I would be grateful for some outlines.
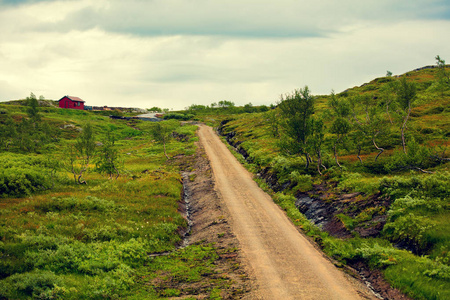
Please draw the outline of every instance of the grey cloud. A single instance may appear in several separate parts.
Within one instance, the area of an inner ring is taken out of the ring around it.
[[[31,30],[65,32],[76,30],[82,31],[97,28],[107,31],[141,36],[192,35],[252,38],[278,38],[321,37],[328,36],[346,28],[362,25],[373,26],[415,19],[450,19],[450,3],[445,0],[368,0],[364,1],[348,0],[335,1],[331,0],[312,1],[300,0],[262,0],[258,1],[250,0],[245,1],[229,0],[153,0],[149,1],[137,0],[121,1],[117,0],[99,1],[93,2],[85,1],[84,5],[67,14],[63,20],[56,22],[27,23]],[[56,1],[47,0],[46,3],[75,3],[72,1]],[[39,1],[19,1],[30,5]],[[5,5],[3,0],[0,5]]]
[[[64,21],[56,24],[41,24],[40,30],[85,30],[93,28],[99,28],[108,31],[145,36],[180,35],[206,35],[261,38],[306,37],[325,36],[341,28],[364,22],[396,22],[403,20],[422,18],[448,18],[450,14],[450,4],[443,0],[392,1],[382,0],[368,0],[363,2],[354,0],[332,1],[299,1],[289,0],[271,1],[267,0],[255,1],[238,1],[234,0],[220,1],[197,0],[193,1],[177,0],[164,0],[142,1],[134,0],[126,1],[110,0],[102,7],[87,7],[69,14]]]

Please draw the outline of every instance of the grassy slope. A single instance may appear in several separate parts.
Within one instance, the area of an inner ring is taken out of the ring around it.
[[[447,164],[431,164],[429,169],[435,174],[425,174],[415,171],[398,171],[392,172],[385,169],[385,165],[392,163],[394,153],[400,152],[401,148],[398,120],[393,125],[387,124],[387,134],[379,140],[379,144],[386,149],[378,161],[374,162],[375,150],[369,143],[363,150],[362,155],[365,165],[361,166],[356,157],[356,150],[341,150],[340,159],[345,167],[341,170],[335,166],[331,153],[332,135],[326,133],[325,160],[328,169],[322,177],[313,171],[305,172],[302,158],[281,156],[269,125],[269,118],[267,113],[218,117],[208,116],[204,119],[229,120],[222,128],[224,134],[232,135],[231,142],[248,155],[248,167],[256,173],[273,174],[281,185],[284,181],[288,188],[281,192],[276,193],[270,190],[266,182],[259,180],[261,185],[273,194],[273,199],[284,208],[297,225],[301,226],[323,246],[325,251],[337,259],[348,263],[363,260],[372,267],[383,270],[385,277],[395,286],[417,299],[446,299],[450,297],[450,204],[449,173]],[[443,95],[434,88],[434,68],[406,73],[408,80],[416,81],[418,88],[418,94],[407,129],[407,141],[414,139],[423,145],[434,148],[439,154],[448,149],[448,138],[450,134],[450,95],[447,90]],[[294,204],[295,196],[299,193],[306,192],[313,197],[318,197],[329,202],[338,201],[341,193],[362,192],[349,208],[339,215],[339,222],[356,237],[343,240],[332,237],[314,227],[299,213]],[[383,86],[387,84],[390,78],[379,78],[367,84],[344,92],[339,96],[369,94],[372,99],[381,99]],[[376,217],[385,217],[387,221],[385,228],[376,237],[360,238],[353,229],[358,226],[368,228]],[[359,204],[375,196],[379,199],[386,199],[385,207],[370,206],[363,209],[358,208]],[[318,96],[316,104],[316,115],[326,115],[328,96]],[[325,186],[329,194],[326,199],[318,195],[312,186]],[[409,251],[396,249],[393,244],[402,245],[409,249],[416,249],[422,255],[415,255]],[[330,127],[330,121],[326,121],[326,126]]]

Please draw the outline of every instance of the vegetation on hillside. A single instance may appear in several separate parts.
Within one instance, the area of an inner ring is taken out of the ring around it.
[[[22,105],[0,104],[0,125],[1,143],[0,154],[0,299],[157,299],[180,295],[181,289],[156,283],[155,276],[174,276],[174,281],[180,284],[202,281],[203,275],[215,273],[213,262],[219,258],[214,246],[201,244],[174,251],[182,241],[180,233],[186,230],[187,220],[178,212],[183,191],[179,164],[188,164],[189,158],[196,150],[194,145],[196,126],[184,125],[174,120],[157,123],[134,120],[116,120],[91,112],[38,106],[32,94]],[[229,280],[224,277],[214,281],[201,293],[218,295]],[[150,257],[150,254],[161,253],[174,250],[171,255]]]
[[[325,252],[342,262],[355,266],[362,261],[371,268],[380,269],[391,284],[416,299],[446,299],[450,297],[450,174],[448,170],[448,138],[450,134],[450,84],[448,80],[449,69],[442,64],[442,59],[437,57],[437,66],[409,72],[401,76],[386,76],[338,94],[312,97],[307,87],[282,96],[276,108],[263,113],[203,116],[205,120],[215,119],[219,130],[244,158],[249,169],[258,175],[260,185],[269,192],[290,217],[322,246]]]

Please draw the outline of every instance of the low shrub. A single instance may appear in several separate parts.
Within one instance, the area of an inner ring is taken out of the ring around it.
[[[389,222],[384,226],[383,233],[388,239],[394,242],[400,242],[413,250],[417,253],[420,253],[425,250],[429,247],[429,242],[426,233],[432,229],[435,225],[431,220],[425,217],[415,215],[411,213],[407,215],[398,217],[397,219],[392,222]]]
[[[418,193],[432,197],[448,198],[450,195],[450,185],[447,184],[450,180],[450,172],[444,171],[446,172],[439,172],[432,174],[425,174],[405,176],[401,176],[385,177],[380,181],[379,186],[380,191],[395,198],[399,197],[403,197],[410,193],[412,189]]]
[[[49,201],[37,203],[35,207],[45,212],[51,212],[67,210],[72,211],[72,210],[91,211],[97,211],[101,212],[112,211],[119,209],[119,205],[118,207],[113,200],[107,200],[103,199],[92,196],[88,196],[83,199],[72,197],[62,198],[54,197]]]
[[[53,272],[49,271],[35,270],[35,271],[13,275],[4,280],[0,286],[0,298],[11,299],[30,297],[37,299],[59,299],[64,293],[62,289],[58,289],[58,285],[61,285],[61,281]]]
[[[44,157],[30,157],[25,155],[8,153],[0,153],[0,198],[11,197],[23,197],[39,191],[47,190],[53,187],[55,182],[59,180],[59,179],[55,172],[58,167],[58,164],[55,160]]]
[[[297,171],[293,171],[289,176],[289,178],[293,184],[296,184],[296,189],[297,189],[303,192],[310,191],[312,188],[312,179],[311,175],[305,174],[301,174]]]
[[[163,118],[166,120],[173,119],[177,120],[181,120],[186,121],[194,118],[196,116],[192,114],[188,114],[172,113],[167,113],[169,114],[165,114]]]
[[[347,172],[343,172],[339,181],[338,188],[342,190],[349,191],[362,192],[366,194],[372,194],[378,191],[379,183],[379,179],[372,177],[366,177],[359,173]]]

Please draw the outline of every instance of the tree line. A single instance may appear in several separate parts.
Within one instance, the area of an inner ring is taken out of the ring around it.
[[[391,128],[397,128],[403,153],[396,153],[386,167],[391,169],[402,168],[417,169],[424,172],[430,157],[440,160],[447,160],[432,154],[430,149],[420,146],[412,137],[408,142],[406,136],[412,108],[417,98],[417,84],[404,76],[395,79],[389,71],[385,80],[387,84],[383,86],[380,95],[376,96],[368,94],[356,94],[344,93],[337,96],[333,91],[328,98],[327,109],[320,115],[316,114],[315,108],[316,98],[311,93],[308,86],[295,90],[291,94],[281,95],[277,110],[270,111],[267,118],[274,136],[279,138],[279,146],[286,155],[300,155],[304,157],[306,170],[312,163],[316,164],[317,172],[321,174],[323,170],[327,168],[323,161],[323,155],[327,144],[337,167],[343,167],[339,161],[339,154],[341,150],[354,151],[360,163],[364,163],[360,152],[365,149],[370,151],[370,147],[376,151],[375,163],[385,150],[381,145],[391,145],[396,143],[392,138],[397,135],[390,132]],[[436,89],[442,95],[450,89],[449,74],[445,67],[445,62],[437,55]]]

